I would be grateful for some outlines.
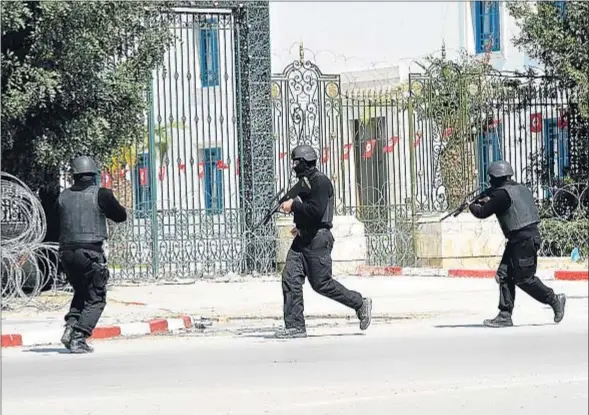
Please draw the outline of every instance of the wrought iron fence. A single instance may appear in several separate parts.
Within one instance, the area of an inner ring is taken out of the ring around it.
[[[465,194],[488,185],[485,168],[494,160],[505,159],[513,163],[517,179],[531,187],[546,218],[542,226],[545,239],[541,255],[562,256],[576,250],[583,259],[587,257],[587,241],[578,229],[586,229],[587,191],[576,173],[582,164],[575,127],[576,95],[545,79],[499,74],[486,76],[462,74],[455,83],[444,82],[431,74],[411,74],[409,84],[378,91],[341,91],[340,75],[325,74],[312,63],[301,58],[273,76],[268,104],[272,105],[273,156],[245,135],[247,131],[239,121],[244,98],[240,80],[239,23],[234,12],[202,13],[179,13],[175,30],[178,41],[166,54],[164,67],[157,69],[149,96],[150,110],[138,145],[124,150],[101,175],[103,185],[111,188],[132,214],[128,223],[113,228],[108,252],[116,278],[128,280],[168,277],[178,278],[234,272],[273,272],[276,263],[274,227],[270,226],[261,235],[250,228],[258,220],[269,189],[288,187],[295,180],[291,172],[290,150],[300,143],[311,144],[320,155],[319,168],[333,180],[337,214],[354,216],[365,225],[369,264],[411,266],[417,263],[415,240],[416,221],[419,214],[445,211],[461,202]],[[240,158],[250,160],[245,169],[240,166]],[[264,193],[256,191],[256,183],[264,184]],[[258,119],[256,125],[266,125],[269,121]],[[578,212],[574,218],[565,212]]]
[[[169,274],[179,278],[190,277],[204,273],[233,271],[242,246],[242,236],[239,163],[239,142],[237,122],[236,51],[234,14],[230,13],[186,13],[178,13],[173,31],[176,41],[166,53],[163,66],[156,70],[149,97],[150,109],[143,138],[136,147],[122,150],[122,160],[114,160],[104,178],[112,183],[116,193],[132,211],[132,218],[124,226],[119,226],[109,244],[111,264],[122,278],[132,277],[139,270],[160,275]],[[135,264],[135,269],[130,270],[125,264]]]
[[[582,141],[587,138],[580,126],[584,121],[579,115],[578,97],[576,91],[561,87],[559,80],[546,77],[498,73],[492,73],[485,76],[461,75],[456,83],[443,82],[443,78],[424,75],[410,75],[410,87],[417,134],[428,138],[426,145],[433,149],[431,161],[427,161],[427,157],[418,157],[418,166],[423,160],[432,167],[433,175],[418,175],[416,193],[424,209],[444,210],[459,205],[464,194],[475,189],[482,190],[488,186],[487,166],[494,161],[503,159],[511,162],[515,172],[514,179],[527,185],[534,194],[543,217],[542,230],[544,243],[538,255],[545,256],[568,256],[576,252],[586,259],[588,252],[588,243],[585,231],[589,225],[586,166],[588,155]]]
[[[318,168],[333,180],[337,214],[355,216],[365,224],[369,264],[398,264],[409,265],[414,263],[414,254],[412,246],[412,211],[408,201],[411,190],[407,185],[410,173],[409,164],[405,160],[412,152],[405,138],[409,136],[409,128],[401,101],[393,94],[372,94],[342,95],[339,75],[325,75],[312,63],[301,59],[294,62],[281,73],[273,76],[272,83],[277,169],[277,188],[287,187],[295,179],[291,172],[290,150],[300,144],[308,144],[314,147],[319,155]]]
[[[294,62],[273,78],[273,101],[277,167],[277,187],[285,187],[294,179],[290,172],[289,152],[295,146],[303,143],[312,145],[320,155],[319,169],[333,179],[338,213],[355,216],[365,224],[369,263],[377,265],[412,265],[415,261],[414,231],[416,214],[443,212],[458,205],[468,193],[488,187],[487,166],[495,160],[504,159],[511,162],[516,172],[515,179],[526,184],[532,189],[545,216],[563,202],[555,202],[555,196],[566,183],[575,180],[583,155],[577,149],[581,137],[570,132],[575,123],[576,93],[559,87],[557,80],[509,74],[460,74],[457,81],[449,82],[429,74],[411,74],[408,87],[397,86],[384,91],[341,91],[339,75],[324,74],[312,63],[302,59]],[[544,231],[546,242],[541,254],[562,255],[566,250],[547,247],[575,247],[586,256],[588,242],[579,235],[568,243],[557,242]],[[575,209],[587,206],[586,195],[582,190],[577,192]],[[562,217],[552,216],[562,226]]]
[[[154,71],[153,80],[146,98],[150,108],[145,117],[143,130],[138,132],[136,144],[118,151],[118,155],[103,167],[100,176],[102,186],[110,188],[128,210],[129,219],[121,225],[110,224],[110,236],[107,249],[114,279],[131,281],[151,279],[192,279],[200,276],[257,271],[264,272],[273,267],[272,240],[264,230],[255,233],[251,226],[260,215],[260,199],[267,200],[274,190],[258,161],[271,147],[269,129],[259,120],[268,118],[270,101],[263,95],[271,80],[262,78],[270,66],[266,27],[268,3],[245,5],[237,1],[223,0],[210,7],[184,8],[175,12],[172,30],[176,40],[165,53],[162,65]],[[266,167],[272,172],[273,163]],[[248,65],[251,58],[256,65]]]

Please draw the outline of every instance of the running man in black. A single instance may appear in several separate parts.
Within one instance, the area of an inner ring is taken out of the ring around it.
[[[276,333],[276,337],[287,338],[306,337],[306,331],[304,315],[303,286],[306,276],[316,292],[355,310],[360,322],[360,330],[366,330],[371,322],[372,299],[363,297],[360,293],[349,290],[333,279],[331,253],[334,243],[334,238],[331,232],[334,210],[334,193],[331,180],[316,169],[317,154],[311,146],[302,145],[293,149],[291,156],[294,170],[298,178],[307,177],[311,185],[309,193],[284,202],[281,208],[284,213],[293,213],[296,227],[291,231],[294,239],[287,256],[282,278],[282,286],[284,302],[284,328]]]

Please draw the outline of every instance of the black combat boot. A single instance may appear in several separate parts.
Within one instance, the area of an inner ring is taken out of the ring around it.
[[[554,311],[554,322],[556,323],[560,323],[564,317],[565,311],[566,297],[567,296],[563,293],[556,295],[554,301],[551,305]]]
[[[307,338],[306,328],[298,328],[294,327],[292,328],[283,328],[279,330],[275,333],[275,337],[279,339]]]
[[[73,332],[74,331],[73,326],[76,322],[76,321],[77,320],[73,319],[66,322],[64,332],[61,338],[61,343],[69,350],[71,344]]]
[[[88,336],[84,333],[78,330],[74,330],[72,335],[72,339],[70,345],[70,349],[71,353],[78,354],[91,353],[93,352],[93,348],[87,344],[87,340],[86,340]]]
[[[494,319],[488,319],[484,320],[483,324],[488,327],[498,328],[505,327],[509,327],[513,326],[512,317],[511,319],[511,314],[505,311],[501,311]]]
[[[364,298],[362,306],[358,309],[356,313],[360,321],[360,330],[366,330],[371,322],[372,300],[371,298]]]

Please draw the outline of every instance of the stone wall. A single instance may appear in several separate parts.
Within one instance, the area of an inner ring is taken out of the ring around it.
[[[333,267],[333,275],[355,275],[359,266],[365,264],[367,256],[367,250],[366,241],[363,223],[353,216],[335,216],[333,222],[334,227],[332,231],[335,241],[332,253]],[[294,227],[292,217],[279,217],[277,221],[277,265],[280,272],[283,270],[287,254],[292,242],[293,238],[289,231]]]
[[[482,221],[467,213],[455,217],[451,217],[442,222],[440,220],[444,214],[423,215],[417,220],[416,229],[416,244],[417,266],[423,267],[477,269],[496,269],[501,259],[506,241],[497,221],[493,217]],[[540,257],[538,261],[538,268],[545,270],[585,270],[589,267],[587,260],[574,263],[567,257]]]

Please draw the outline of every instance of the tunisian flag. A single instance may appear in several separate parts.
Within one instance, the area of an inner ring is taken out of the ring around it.
[[[101,174],[101,187],[108,188],[106,189],[111,189],[112,185],[112,178],[109,172],[104,172],[102,173]]]
[[[542,117],[541,113],[537,113],[535,114],[531,114],[530,117],[530,132],[534,133],[538,133],[542,131]]]
[[[352,144],[345,144],[343,147],[343,152],[342,159],[345,160],[349,160],[350,148],[351,150]]]
[[[148,169],[144,167],[139,169],[139,185],[143,187],[148,186],[149,182]]]
[[[366,159],[367,159],[371,158],[375,149],[376,143],[376,139],[371,139],[365,142],[364,151],[361,158]]]
[[[395,136],[389,138],[387,144],[383,149],[383,152],[386,153],[392,153],[396,144],[398,143],[399,139],[399,137]]]
[[[330,157],[330,147],[324,147],[323,149],[322,147],[321,158],[321,163],[324,164],[328,162]]]

